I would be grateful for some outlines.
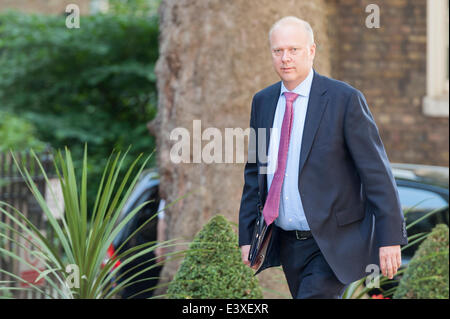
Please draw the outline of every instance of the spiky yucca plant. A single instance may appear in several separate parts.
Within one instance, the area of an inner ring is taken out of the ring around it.
[[[120,151],[116,155],[112,153],[106,164],[98,190],[93,210],[89,217],[87,203],[87,148],[85,144],[80,192],[78,186],[70,150],[65,149],[65,160],[60,150],[53,161],[63,193],[65,208],[61,223],[56,220],[46,203],[45,198],[40,192],[27,169],[21,166],[13,155],[14,161],[45,215],[62,247],[64,259],[55,244],[53,238],[49,238],[18,210],[5,202],[0,202],[0,214],[4,214],[13,222],[15,227],[7,224],[0,218],[0,229],[7,229],[16,236],[7,236],[4,231],[0,232],[0,236],[25,250],[45,266],[44,270],[36,268],[14,252],[0,246],[0,253],[27,265],[39,273],[35,283],[44,277],[57,295],[50,295],[33,283],[26,283],[31,287],[23,289],[34,289],[50,298],[111,298],[122,289],[131,284],[137,275],[161,264],[153,263],[138,273],[113,286],[112,279],[117,277],[121,268],[140,256],[154,250],[159,245],[169,245],[169,242],[160,243],[150,242],[128,249],[117,256],[122,263],[114,269],[115,259],[111,258],[102,269],[101,265],[113,240],[121,230],[149,201],[141,204],[119,222],[119,215],[145,166],[153,153],[146,158],[136,174],[132,176],[133,170],[142,156],[140,154],[128,169],[122,180],[118,180],[122,165],[128,151],[120,158]],[[79,283],[73,284],[73,271],[68,271],[74,265],[79,269]],[[35,153],[31,151],[47,183],[50,183],[47,175]],[[17,282],[24,282],[24,278],[0,268]],[[18,237],[39,248],[33,250],[22,244]],[[0,292],[12,289],[21,289],[23,288],[2,286],[0,282]],[[139,231],[147,223],[143,223],[127,240]],[[131,183],[127,186],[129,179]]]

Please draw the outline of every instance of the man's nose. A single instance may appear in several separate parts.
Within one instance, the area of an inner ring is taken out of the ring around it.
[[[290,56],[288,50],[284,50],[286,51],[283,51],[282,59],[283,63],[284,61],[288,61],[290,58]]]

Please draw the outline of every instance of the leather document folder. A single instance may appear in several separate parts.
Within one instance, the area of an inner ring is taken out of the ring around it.
[[[267,226],[262,213],[262,209],[259,209],[258,216],[255,225],[252,237],[251,245],[248,259],[252,267],[257,264],[259,264],[258,269],[260,268],[264,261],[266,257],[267,253],[267,249],[272,233],[272,225]]]

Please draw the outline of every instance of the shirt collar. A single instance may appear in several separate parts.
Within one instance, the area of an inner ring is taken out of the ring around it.
[[[281,90],[280,95],[281,95],[285,92],[292,92],[300,95],[305,97],[309,96],[310,91],[312,83],[312,81],[314,73],[312,67],[308,75],[305,79],[305,80],[301,82],[298,86],[291,91],[290,91],[285,87],[283,82],[281,82]]]

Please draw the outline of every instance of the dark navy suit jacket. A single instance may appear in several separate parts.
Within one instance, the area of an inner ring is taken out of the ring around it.
[[[396,186],[387,156],[376,125],[362,93],[348,84],[321,75],[314,71],[303,134],[299,166],[298,187],[307,220],[314,238],[328,263],[340,281],[347,284],[370,274],[371,269],[366,272],[366,267],[371,264],[379,264],[379,246],[407,245],[407,237],[403,215]],[[260,161],[258,147],[261,143],[260,139],[266,139],[265,145],[269,144],[270,133],[282,83],[278,82],[255,94],[252,104],[250,126],[256,131],[256,139],[249,144],[249,154],[256,151],[256,164],[249,161],[245,164],[244,183],[239,215],[239,246],[250,244],[258,205],[264,205],[267,195],[267,176],[259,170],[266,165],[266,161]],[[271,267],[280,265],[278,233],[279,229],[275,227],[268,249],[267,257],[259,271]],[[257,128],[266,128],[266,134],[259,136]]]

